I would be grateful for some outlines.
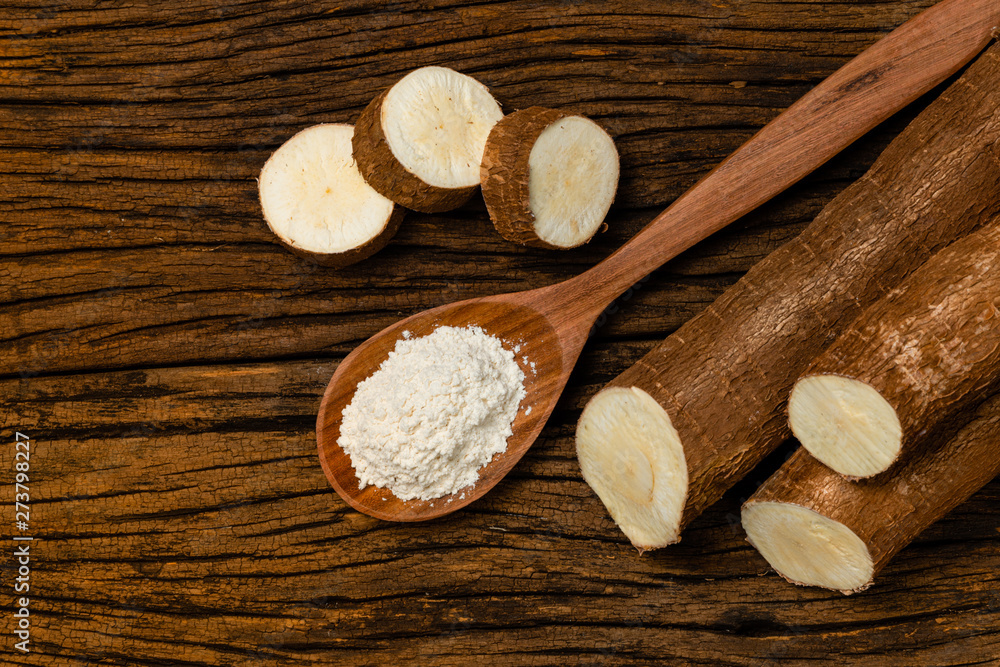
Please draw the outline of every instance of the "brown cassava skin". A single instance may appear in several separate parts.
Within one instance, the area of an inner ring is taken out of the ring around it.
[[[884,298],[871,306],[812,364],[803,376],[835,374],[863,382],[875,389],[894,408],[902,429],[902,442],[897,461],[926,439],[928,433],[946,434],[961,412],[993,392],[1000,382],[1000,217],[992,223],[936,254]]]
[[[320,265],[332,268],[343,268],[361,261],[370,257],[385,247],[397,233],[405,213],[404,209],[397,205],[394,206],[385,226],[377,235],[362,245],[340,253],[318,253],[304,249],[286,241],[275,233],[275,239],[277,243],[296,255]],[[274,232],[273,228],[268,220],[268,227]]]
[[[638,387],[652,396],[668,413],[683,445],[690,478],[680,531],[790,435],[784,413],[788,394],[798,376],[863,309],[880,298],[937,250],[1000,214],[1000,165],[995,148],[1000,136],[1000,45],[987,50],[970,68],[899,135],[864,176],[829,204],[802,234],[761,261],[714,303],[611,382],[609,386]],[[647,549],[666,545],[636,545]]]
[[[530,208],[529,193],[529,156],[536,140],[548,126],[569,115],[561,111],[540,107],[531,107],[513,113],[500,120],[491,131],[485,148],[481,170],[482,192],[490,217],[498,233],[505,239],[522,245],[554,249],[566,249],[543,241],[534,231],[535,218]]]
[[[873,577],[901,550],[910,543],[924,530],[974,494],[1000,473],[1000,396],[995,396],[979,407],[971,421],[949,440],[939,442],[930,437],[917,453],[903,461],[885,474],[859,481],[850,481],[822,464],[801,448],[744,503],[744,509],[757,502],[780,502],[807,508],[844,525],[855,533],[866,545],[873,562]],[[860,591],[871,585],[871,581],[864,585],[848,593]],[[801,583],[784,577],[793,583]]]
[[[389,88],[372,101],[364,110],[356,123],[352,142],[354,158],[363,177],[373,189],[397,204],[413,210],[428,213],[442,212],[457,208],[466,202],[476,191],[479,184],[463,188],[441,188],[427,184],[407,169],[397,160],[387,142],[381,125],[382,105]]]

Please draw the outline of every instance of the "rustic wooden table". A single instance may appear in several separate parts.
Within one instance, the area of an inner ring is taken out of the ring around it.
[[[493,494],[448,518],[418,525],[390,525],[349,510],[330,488],[315,457],[314,420],[321,395],[339,360],[360,341],[405,315],[457,299],[543,285],[575,275],[604,257],[764,123],[860,50],[927,6],[931,0],[873,2],[692,0],[617,2],[282,2],[96,3],[73,0],[48,7],[8,2],[0,13],[0,149],[2,156],[0,363],[3,504],[2,661],[21,665],[636,664],[756,665],[779,661],[843,664],[952,665],[1000,663],[1000,483],[994,482],[903,552],[870,591],[853,597],[787,585],[745,541],[737,519],[739,503],[781,461],[781,451],[695,523],[678,546],[638,557],[583,480],[574,456],[573,427],[586,399],[808,222],[822,205],[859,175],[923,103],[915,105],[777,201],[660,270],[603,318],[556,412],[533,449]],[[619,143],[624,176],[607,231],[582,250],[560,253],[514,247],[494,234],[480,199],[447,215],[410,214],[392,245],[369,261],[340,272],[313,266],[274,245],[258,210],[255,177],[269,153],[297,130],[322,121],[352,122],[374,94],[414,67],[449,64],[486,82],[509,111],[535,104],[579,109],[602,123]],[[16,432],[31,437],[29,525],[16,528],[13,489]],[[29,596],[30,654],[15,649],[14,598]],[[30,543],[29,593],[15,593],[16,549]]]

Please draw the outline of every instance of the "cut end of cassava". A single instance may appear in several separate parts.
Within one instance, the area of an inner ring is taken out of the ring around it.
[[[503,115],[499,105],[485,86],[472,78],[444,67],[424,67],[408,74],[372,102],[363,112],[357,123],[354,139],[354,156],[364,177],[377,191],[402,206],[424,212],[441,212],[461,206],[480,184],[480,167],[488,135]]]
[[[797,439],[815,458],[842,475],[852,478],[867,478],[887,470],[899,456],[902,439],[901,425],[894,409],[879,392],[864,382],[832,374],[805,376],[796,383],[789,398],[788,411],[790,428]]]
[[[341,124],[322,124],[300,131],[275,151],[262,168],[259,180],[259,195],[264,218],[281,243],[292,251],[326,265],[345,266],[370,256],[385,246],[398,229],[402,213],[393,203],[370,187],[359,173],[352,157],[353,126]]]
[[[619,527],[636,547],[642,551],[662,547],[678,541],[682,512],[687,495],[688,473],[682,445],[666,411],[647,393],[637,388],[612,387],[602,390],[589,401],[579,421],[576,433],[577,454],[584,478],[597,494]]]
[[[534,230],[542,241],[561,248],[576,247],[588,241],[594,235],[605,218],[615,197],[619,176],[619,163],[617,150],[611,137],[596,123],[581,116],[569,116],[549,125],[534,143],[529,158],[529,194],[531,211],[535,219]]]
[[[821,587],[839,591],[848,594],[862,590],[871,584],[874,572],[873,560],[863,540],[843,524],[805,507],[781,502],[748,502],[743,506],[741,520],[749,541],[781,576],[795,584]]]
[[[614,199],[619,178],[619,160],[614,141],[600,126],[585,117],[539,107],[531,107],[507,116],[494,127],[486,146],[482,167],[483,195],[495,227],[504,238],[525,245],[559,249],[577,248],[591,239],[603,222]]]

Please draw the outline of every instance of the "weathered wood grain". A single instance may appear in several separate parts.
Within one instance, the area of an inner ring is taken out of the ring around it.
[[[10,617],[12,549],[4,548],[2,664],[84,665],[529,664],[801,664],[821,658],[835,664],[959,665],[1000,660],[1000,485],[993,483],[898,556],[873,590],[850,600],[789,586],[767,572],[737,526],[739,502],[781,462],[778,454],[695,523],[677,548],[638,558],[578,475],[572,430],[584,401],[794,233],[869,165],[920,103],[771,205],[656,272],[601,322],[540,440],[492,494],[453,516],[427,524],[392,526],[348,510],[327,483],[317,462],[313,427],[320,396],[337,363],[354,345],[402,316],[456,299],[542,285],[575,275],[608,254],[741,142],[851,56],[932,2],[924,0],[870,2],[502,2],[191,3],[106,5],[72,0],[55,5],[8,1],[0,12],[0,429],[5,444],[17,429],[32,436],[33,653],[14,651]],[[269,153],[294,132],[316,122],[352,122],[374,93],[414,66],[445,63],[484,80],[509,110],[536,104],[577,109],[601,122],[618,142],[624,177],[608,231],[580,250],[557,254],[505,244],[491,229],[480,201],[445,216],[410,215],[390,247],[367,262],[340,272],[311,266],[273,244],[257,209],[255,176]],[[0,447],[0,470],[11,470],[13,450]]]
[[[698,523],[679,547],[639,559],[577,474],[571,428],[593,386],[577,385],[554,418],[553,431],[493,493],[468,509],[436,522],[401,527],[346,510],[318,469],[310,426],[322,388],[313,378],[328,376],[336,362],[320,360],[126,371],[4,381],[2,392],[19,400],[18,428],[35,437],[33,492],[35,511],[37,662],[80,654],[98,663],[126,655],[128,664],[269,664],[296,664],[338,659],[347,664],[380,664],[460,657],[471,651],[518,663],[563,664],[567,661],[678,659],[709,664],[759,664],[767,655],[813,657],[822,642],[841,661],[875,651],[901,664],[952,664],[944,656],[996,655],[1000,595],[995,582],[999,487],[995,483],[900,556],[872,592],[847,602],[769,577],[734,522],[739,500],[732,494]],[[597,345],[594,377],[612,373],[644,346]]]
[[[179,16],[134,8],[123,12],[12,10],[8,68],[0,82],[0,160],[9,219],[0,230],[0,275],[11,274],[16,300],[40,298],[35,260],[51,265],[46,253],[60,252],[60,264],[92,298],[69,305],[37,301],[28,315],[12,309],[0,315],[6,358],[0,356],[0,372],[22,368],[28,360],[32,372],[142,365],[150,357],[177,363],[246,358],[248,349],[284,356],[316,350],[316,339],[295,350],[281,319],[301,318],[301,308],[325,320],[360,309],[314,297],[347,276],[355,286],[385,275],[398,280],[409,313],[461,297],[544,284],[575,275],[607,254],[769,119],[866,45],[929,2],[860,7],[785,3],[756,5],[636,5],[513,3],[510,7],[399,5],[371,14],[363,4],[326,13],[301,6],[278,11],[260,6],[181,11]],[[411,215],[388,251],[349,272],[320,269],[287,257],[261,222],[254,178],[269,153],[298,129],[320,121],[353,121],[371,95],[407,68],[444,61],[481,77],[510,109],[539,103],[576,108],[606,125],[620,146],[623,180],[611,232],[556,262],[544,251],[527,252],[496,240],[480,201],[471,222],[467,211],[443,219]],[[262,280],[290,280],[305,303],[238,288],[225,294],[230,314],[219,312],[217,302],[185,296],[193,270],[206,275],[229,272],[233,258],[182,260],[151,277],[176,296],[167,300],[124,289],[143,281],[142,271],[162,256],[213,251],[245,253]],[[229,320],[235,307],[242,318],[262,323],[231,335],[228,355],[207,336],[192,340],[190,328]],[[95,311],[121,305],[132,312],[132,323],[146,333],[125,349],[114,337],[123,330],[95,325]],[[122,247],[137,250],[115,273],[73,271],[77,253],[98,250],[113,254],[88,259],[107,266]],[[831,193],[829,186],[796,203],[792,222],[804,225]],[[812,179],[837,189],[858,173],[859,163],[849,161]],[[413,280],[423,276],[460,287],[435,302]],[[327,337],[325,343],[348,347],[360,338]],[[467,270],[476,265],[489,279],[477,281]],[[104,304],[107,289],[119,296],[119,304]],[[862,161],[876,153],[864,145]]]

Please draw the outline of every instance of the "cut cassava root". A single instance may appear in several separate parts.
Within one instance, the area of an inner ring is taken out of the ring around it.
[[[888,468],[898,458],[902,436],[902,428],[895,409],[876,388],[858,379],[831,374],[810,374],[795,382],[789,400],[789,424],[793,434],[810,443],[808,450],[841,474],[854,478],[869,477]]]
[[[852,478],[871,477],[888,469],[901,455],[941,427],[948,425],[958,413],[983,399],[1000,381],[1000,219],[937,253],[882,300],[872,305],[812,364],[792,390],[788,407],[790,430],[814,457],[839,473]]]
[[[600,126],[585,117],[540,107],[530,107],[507,116],[495,125],[488,138],[483,157],[481,173],[483,196],[495,228],[505,239],[524,245],[565,250],[588,242],[604,221],[615,195],[619,176],[619,159],[613,140]]]
[[[358,119],[353,139],[354,157],[364,178],[375,190],[396,203],[414,210],[430,213],[452,210],[466,202],[480,184],[480,167],[487,138],[493,127],[503,115],[499,105],[485,86],[472,78],[445,67],[424,67],[411,72],[371,102]]]
[[[742,508],[742,523],[751,543],[781,576],[793,583],[839,590],[847,594],[865,589],[889,560],[927,528],[1000,474],[1000,397],[994,397],[979,407],[972,421],[946,442],[926,442],[919,451],[879,477],[852,482],[821,464],[802,447],[752,495]]]
[[[784,411],[788,394],[799,375],[865,307],[878,300],[932,254],[1000,213],[1000,165],[994,151],[1000,136],[1000,89],[994,84],[1000,75],[1000,46],[993,46],[896,138],[868,172],[827,206],[802,234],[764,259],[721,297],[613,381],[587,404],[577,428],[577,449],[583,474],[629,539],[640,549],[658,548],[679,540],[681,530],[790,435]],[[679,474],[667,479],[668,486],[661,492],[654,478],[652,498],[669,497],[668,505],[684,504],[679,520],[669,519],[654,536],[645,527],[649,509],[633,501],[631,489],[642,482],[626,469],[622,474],[595,474],[613,450],[635,449],[635,453],[618,452],[619,458],[637,460],[644,450],[674,437],[660,431],[640,434],[601,415],[605,391],[636,388],[651,396],[657,408],[638,402],[635,419],[651,425],[663,420],[657,410],[664,413],[681,446],[688,483],[674,491]]]
[[[673,539],[672,528],[680,522],[688,479],[681,443],[668,415],[647,393],[638,388],[613,387],[601,392],[586,406],[577,435],[578,456],[585,479],[596,488],[614,487],[621,479],[629,479],[629,484],[621,489],[621,494],[610,494],[605,501],[609,512],[619,525],[629,525],[629,536],[636,545],[657,545]],[[609,448],[606,444],[609,435],[628,442],[627,446]]]
[[[321,124],[302,130],[279,147],[263,166],[259,179],[259,195],[264,218],[282,245],[295,253],[327,266],[342,267],[367,258],[385,246],[398,229],[404,211],[370,187],[360,175],[352,157],[351,140],[354,130],[350,124]]]

